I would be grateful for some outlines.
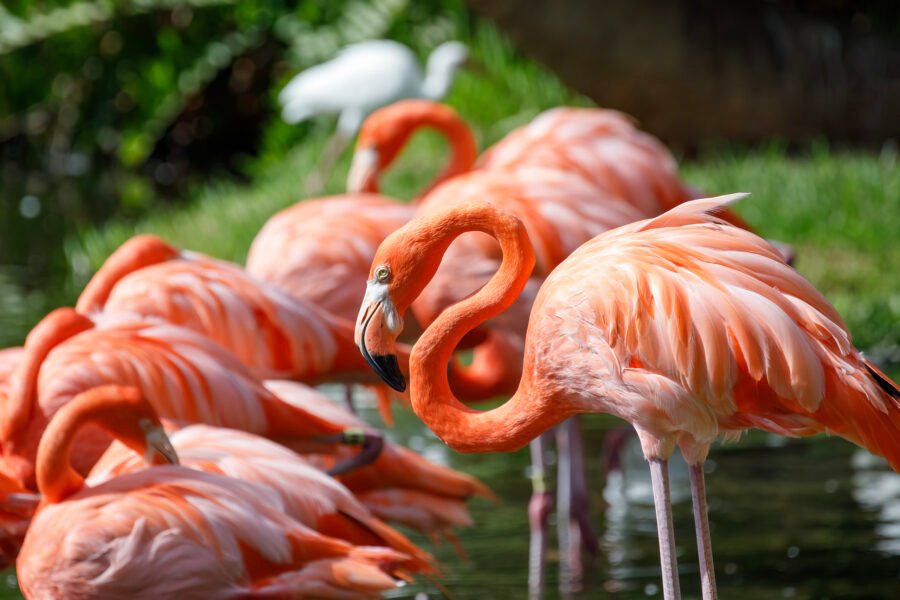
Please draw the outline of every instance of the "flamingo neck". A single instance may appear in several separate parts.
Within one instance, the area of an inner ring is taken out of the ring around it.
[[[140,430],[136,425],[141,418],[147,416],[147,405],[136,388],[113,386],[101,386],[80,394],[60,409],[53,417],[42,435],[37,451],[36,470],[37,487],[45,502],[57,503],[79,491],[85,486],[85,478],[71,466],[71,448],[76,435],[86,424],[91,423],[98,425],[131,447],[145,449],[147,444],[140,434]]]
[[[39,323],[33,329],[26,338],[22,360],[13,376],[9,395],[0,406],[0,440],[10,440],[18,433],[26,430],[27,421],[31,416],[32,408],[35,403],[38,377],[41,366],[52,349],[67,339],[83,331],[93,328],[94,324],[90,319],[77,313],[72,308],[60,308],[51,312]]]
[[[433,252],[446,248],[451,240],[466,231],[482,231],[495,237],[501,245],[503,259],[500,268],[481,290],[467,299],[446,309],[427,329],[413,349],[410,359],[410,397],[415,412],[447,445],[461,452],[491,452],[516,450],[551,426],[567,417],[561,410],[549,415],[550,398],[531,379],[531,373],[525,373],[515,393],[506,403],[487,411],[475,411],[463,405],[451,391],[446,367],[456,346],[468,332],[510,306],[526,284],[534,265],[534,253],[524,227],[518,220],[487,205],[479,205],[478,209],[461,212],[461,218],[443,220],[443,231],[429,231]]]
[[[444,167],[417,197],[417,201],[438,185],[448,179],[471,170],[477,158],[478,149],[474,135],[466,123],[449,107],[434,102],[410,100],[402,108],[407,109],[401,114],[398,110],[389,114],[396,120],[384,129],[392,139],[381,145],[385,148],[380,157],[379,171],[384,172],[398,155],[414,133],[423,128],[437,130],[446,140],[450,149],[450,155]],[[366,191],[377,192],[379,183],[375,179]]]
[[[179,251],[154,236],[136,236],[122,245],[106,260],[101,268],[90,280],[77,301],[76,310],[81,313],[86,314],[101,310],[116,284],[127,275],[142,268],[172,259],[179,256]]]

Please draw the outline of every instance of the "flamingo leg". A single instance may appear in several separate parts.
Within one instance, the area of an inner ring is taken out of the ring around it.
[[[558,536],[561,557],[560,564],[560,587],[563,594],[579,591],[583,586],[583,566],[581,552],[582,547],[592,552],[596,549],[596,539],[590,523],[589,506],[586,477],[583,456],[583,443],[580,425],[577,417],[573,417],[556,428],[558,456],[558,479],[557,492]]]
[[[345,384],[344,389],[344,400],[346,404],[348,409],[351,413],[356,414],[353,391],[353,384]]]
[[[544,571],[544,562],[546,551],[546,531],[548,518],[553,506],[552,494],[548,489],[546,473],[546,452],[553,432],[545,432],[530,443],[530,448],[532,467],[532,495],[528,507],[530,530],[529,561],[529,572],[528,581],[530,598],[540,598],[542,592]]]
[[[668,471],[668,461],[656,458],[652,458],[648,460],[650,466],[653,495],[658,531],[664,600],[680,600],[680,587],[677,566],[677,561],[675,544]]]
[[[717,596],[712,550],[708,519],[708,513],[705,486],[704,466],[702,462],[690,466],[690,476],[693,510],[698,548],[698,552],[700,564],[703,600],[716,600]]]
[[[349,428],[341,433],[330,435],[316,436],[315,441],[322,443],[335,443],[345,445],[360,446],[360,450],[357,454],[334,465],[325,472],[332,476],[341,475],[370,464],[379,457],[384,445],[384,439],[380,433],[353,428]]]

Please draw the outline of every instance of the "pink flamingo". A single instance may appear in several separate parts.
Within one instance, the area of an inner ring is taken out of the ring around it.
[[[247,259],[247,270],[251,275],[275,285],[293,297],[306,299],[340,316],[353,320],[371,259],[379,243],[391,232],[407,222],[413,215],[414,207],[376,194],[375,186],[361,181],[359,185],[349,185],[350,194],[302,201],[278,213],[267,222],[253,241]],[[442,107],[436,111],[428,101],[409,100],[402,103],[406,108],[405,117],[394,122],[393,131],[403,138],[396,146],[383,148],[377,157],[362,148],[358,151],[351,172],[367,173],[370,155],[378,161],[390,161],[416,128],[425,127],[437,129],[454,141],[448,166],[434,179],[431,186],[470,169],[477,156],[477,144],[468,127],[459,127],[460,120],[450,108]],[[373,128],[371,117],[365,127]]]
[[[157,318],[192,329],[210,338],[229,350],[259,378],[289,378],[311,382],[325,380],[371,378],[371,373],[353,346],[353,322],[333,315],[310,301],[291,298],[271,285],[255,279],[238,266],[193,252],[180,250],[151,235],[141,235],[126,241],[111,255],[85,288],[75,307],[79,312],[90,315],[101,311],[107,315],[128,314]]]
[[[720,435],[734,435],[750,426],[785,435],[808,435],[827,430],[886,457],[896,471],[900,466],[900,389],[853,348],[848,331],[834,308],[764,240],[711,215],[741,195],[687,202],[658,217],[615,229],[584,244],[547,277],[535,301],[527,333],[522,378],[515,394],[502,406],[485,412],[472,411],[454,398],[446,377],[446,365],[456,345],[471,329],[510,306],[526,283],[535,261],[526,227],[517,218],[486,203],[470,203],[415,220],[388,237],[378,250],[357,325],[357,342],[369,360],[384,369],[402,325],[402,315],[433,276],[442,253],[456,236],[472,230],[490,233],[501,244],[503,260],[498,272],[481,291],[444,311],[419,339],[410,358],[411,402],[416,413],[449,446],[463,452],[512,451],[574,414],[607,412],[633,423],[650,466],[659,533],[664,596],[669,599],[680,597],[667,480],[667,462],[677,444],[689,463],[704,599],[717,597],[707,517],[703,465],[711,443]]]
[[[94,320],[65,307],[52,312],[33,329],[26,340],[25,351],[8,395],[0,406],[0,471],[29,488],[34,486],[34,462],[38,443],[50,417],[79,393],[101,385],[126,384],[135,386],[150,398],[159,414],[166,418],[188,422],[201,422],[245,430],[284,441],[299,450],[333,451],[337,445],[349,437],[364,443],[363,461],[371,459],[381,445],[381,439],[371,435],[344,434],[344,427],[323,420],[282,400],[264,388],[235,357],[210,340],[190,330],[165,323],[122,318]],[[110,443],[109,436],[96,428],[87,427],[78,437],[73,455],[77,471],[86,473]]]
[[[342,484],[311,465],[301,456],[281,445],[249,433],[231,429],[197,424],[170,431],[169,438],[183,466],[260,484],[272,490],[278,495],[285,514],[302,524],[324,535],[345,540],[355,545],[382,546],[390,547],[412,558],[400,564],[409,571],[434,572],[433,558],[415,545],[405,536],[378,519]],[[140,471],[145,468],[140,457],[120,442],[114,442],[93,468],[86,482],[92,486],[125,474]]]
[[[40,441],[36,476],[43,501],[28,532],[16,565],[20,587],[28,598],[180,598],[314,595],[325,598],[371,598],[396,585],[383,570],[405,557],[387,548],[357,548],[346,542],[318,534],[278,510],[279,498],[264,486],[176,466],[156,467],[115,478],[97,486],[86,486],[82,475],[70,465],[70,452],[79,430],[89,425],[102,428],[154,464],[179,462],[152,407],[135,388],[105,386],[80,394],[54,415]]]

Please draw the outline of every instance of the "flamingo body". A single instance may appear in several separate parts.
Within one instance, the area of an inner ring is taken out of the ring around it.
[[[79,393],[106,384],[131,385],[137,387],[152,401],[157,412],[165,418],[189,422],[200,422],[245,430],[267,436],[286,436],[303,445],[302,438],[339,433],[343,428],[325,422],[279,399],[263,387],[237,359],[214,342],[190,330],[164,323],[123,318],[105,318],[97,325],[67,309],[59,310],[87,323],[84,331],[51,346],[45,358],[35,361],[35,396],[12,396],[9,403],[31,405],[27,418],[1,446],[3,454],[0,467],[4,473],[29,487],[33,485],[34,462],[37,443],[50,417]],[[77,470],[85,474],[110,443],[109,435],[89,425],[80,433],[74,445],[79,449],[73,457]]]
[[[137,236],[123,244],[107,261],[88,285],[79,300],[76,309],[85,314],[100,311],[106,315],[135,315],[148,318],[156,318],[197,331],[229,350],[259,378],[290,378],[306,381],[345,376],[361,372],[363,364],[352,348],[352,322],[339,319],[307,300],[291,298],[273,286],[251,276],[237,265],[188,251],[178,251],[154,236]],[[163,259],[155,264],[137,259],[154,246]]]
[[[301,202],[281,211],[268,220],[251,245],[246,266],[248,274],[275,286],[293,298],[309,302],[343,318],[354,320],[370,263],[378,246],[387,235],[407,222],[413,215],[413,207],[374,194],[354,194]]]
[[[659,214],[691,198],[693,192],[679,180],[675,158],[659,140],[635,127],[633,119],[618,111],[595,108],[558,107],[544,112],[528,124],[513,131],[486,151],[479,161],[479,168],[490,170],[507,170],[518,171],[535,167],[548,168],[579,175],[601,190],[632,203],[645,217]]]

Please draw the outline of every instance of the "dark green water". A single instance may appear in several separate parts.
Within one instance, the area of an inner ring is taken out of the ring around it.
[[[889,470],[883,462],[839,439],[788,440],[755,432],[739,442],[714,448],[707,477],[712,535],[720,596],[723,600],[816,599],[900,599],[900,476]],[[390,435],[430,457],[479,476],[503,498],[499,507],[480,500],[471,504],[476,526],[460,534],[469,559],[461,562],[447,546],[435,550],[445,566],[444,584],[457,599],[527,599],[528,526],[525,512],[531,486],[524,476],[529,461],[526,451],[510,455],[460,455],[448,450],[407,411],[398,411],[398,426]],[[619,424],[600,415],[585,419],[593,516],[600,539],[600,552],[586,564],[587,579],[584,591],[564,597],[557,590],[557,554],[551,549],[544,598],[661,598],[655,519],[650,498],[649,473],[633,437],[622,452],[622,471],[606,477],[601,468],[602,439]],[[685,598],[699,598],[699,581],[687,473],[683,463],[673,462],[671,473],[676,535],[679,551],[681,584]],[[393,598],[442,597],[434,588],[414,584],[389,595]],[[10,591],[0,591],[0,598],[18,598],[12,574],[8,576]]]
[[[736,443],[715,447],[708,463],[707,485],[710,502],[710,519],[720,597],[724,599],[758,600],[780,598],[815,599],[861,598],[900,599],[900,477],[879,460],[840,439],[821,438],[792,441],[758,432]],[[564,597],[555,590],[558,579],[556,556],[551,554],[544,598],[661,598],[657,543],[648,472],[634,437],[625,447],[622,472],[606,477],[601,468],[603,437],[619,423],[600,415],[585,419],[594,519],[601,542],[601,552],[587,563],[586,590]],[[462,564],[447,551],[437,553],[447,562],[446,585],[457,598],[527,598],[528,528],[525,511],[531,488],[524,475],[529,459],[526,452],[509,455],[460,455],[447,450],[429,433],[416,428],[414,416],[405,415],[401,428],[408,442],[448,459],[449,464],[481,477],[504,498],[501,507],[480,501],[471,508],[477,526],[461,535],[471,560]],[[679,551],[681,585],[686,599],[701,596],[687,470],[683,463],[673,461],[671,472],[676,535]],[[413,597],[417,588],[400,592],[396,597]]]

